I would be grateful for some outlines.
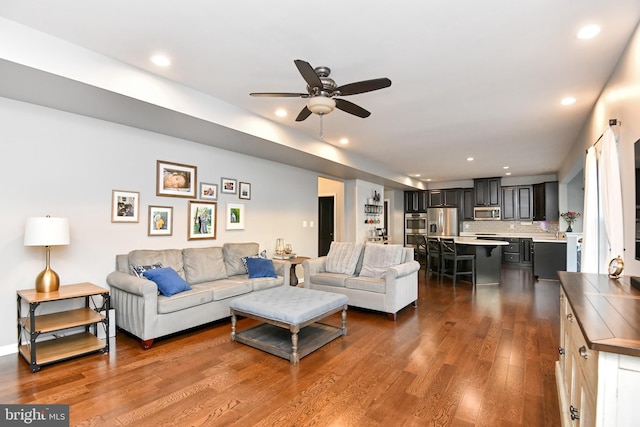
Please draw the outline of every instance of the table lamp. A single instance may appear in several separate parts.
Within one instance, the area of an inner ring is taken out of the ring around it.
[[[60,282],[58,274],[50,268],[50,250],[51,246],[66,245],[70,244],[70,237],[68,220],[65,218],[54,218],[48,216],[44,217],[36,217],[28,218],[25,227],[24,246],[45,246],[46,256],[46,266],[44,270],[37,275],[35,282],[36,292],[53,292],[58,290]]]

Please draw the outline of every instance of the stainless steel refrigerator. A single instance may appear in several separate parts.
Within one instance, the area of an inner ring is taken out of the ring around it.
[[[458,208],[429,208],[427,211],[427,237],[458,236]]]

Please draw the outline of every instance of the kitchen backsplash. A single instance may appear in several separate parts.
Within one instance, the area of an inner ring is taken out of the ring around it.
[[[531,222],[519,221],[464,221],[461,232],[482,233],[555,233],[559,228],[559,221],[535,221]]]

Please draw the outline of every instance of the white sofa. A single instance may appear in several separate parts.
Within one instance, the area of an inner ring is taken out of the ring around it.
[[[271,260],[277,277],[250,278],[242,261],[242,257],[254,257],[259,254],[259,243],[226,243],[221,247],[151,250],[135,250],[130,253],[116,256],[116,270],[108,275],[107,282],[110,287],[111,305],[115,310],[116,326],[139,338],[144,349],[149,349],[156,338],[175,333],[221,319],[230,317],[229,303],[235,297],[256,291],[290,284],[290,262],[280,260]],[[163,267],[171,267],[192,288],[168,297],[160,294],[156,283],[143,277],[139,277],[133,272],[134,267],[151,266],[160,262]]]
[[[304,268],[304,287],[319,290],[344,294],[348,297],[350,306],[386,312],[391,320],[396,320],[398,311],[410,304],[417,306],[418,292],[418,271],[421,265],[414,259],[413,248],[405,248],[399,245],[364,244],[349,242],[333,242],[327,256],[306,260],[302,264]]]

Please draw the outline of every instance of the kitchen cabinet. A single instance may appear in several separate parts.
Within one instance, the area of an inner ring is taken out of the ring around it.
[[[428,207],[458,207],[458,189],[444,189],[442,190],[430,190],[428,193]]]
[[[428,205],[428,191],[405,191],[404,195],[405,201],[405,213],[419,213],[426,212]]]
[[[532,239],[528,238],[503,238],[501,239],[509,243],[508,246],[503,246],[503,264],[516,264],[526,266],[532,264]]]
[[[521,261],[520,259],[522,265],[533,265],[533,240],[530,238],[520,238],[520,247]]]
[[[483,178],[483,179],[474,179],[475,199],[475,206],[493,206],[498,207],[500,206],[501,194],[500,188],[501,182],[501,178]]]
[[[531,221],[533,217],[533,191],[532,186],[528,185],[524,186],[514,186],[502,187],[502,220],[524,220]]]
[[[473,188],[465,188],[460,190],[459,195],[459,206],[460,216],[462,221],[469,221],[474,220],[474,200],[475,194]]]
[[[557,241],[547,242],[533,241],[533,275],[540,279],[558,280],[557,271],[566,271],[566,252],[567,248],[566,241]]]
[[[629,427],[637,425],[637,397],[640,391],[640,325],[636,316],[631,316],[627,313],[637,313],[640,309],[640,292],[631,287],[628,278],[612,279],[605,275],[585,274],[573,272],[560,272],[560,329],[559,354],[555,369],[562,426],[619,426]]]
[[[535,184],[533,186],[533,221],[555,221],[559,220],[559,206],[558,181]]]

